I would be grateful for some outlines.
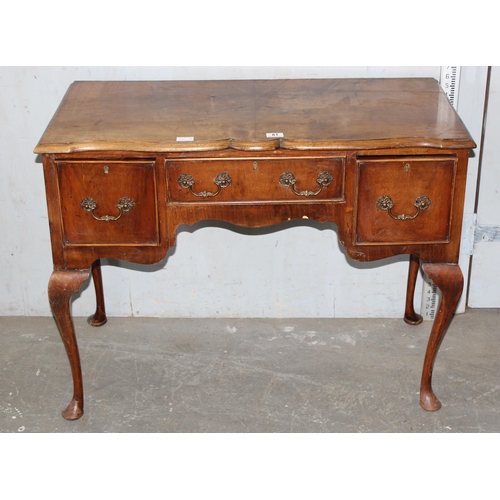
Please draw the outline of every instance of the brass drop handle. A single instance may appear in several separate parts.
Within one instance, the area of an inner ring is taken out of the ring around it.
[[[91,213],[94,219],[107,222],[119,220],[123,213],[131,210],[135,205],[131,199],[126,197],[122,197],[115,206],[119,209],[119,214],[116,216],[105,215],[103,216],[97,216],[94,212],[97,208],[97,204],[95,200],[90,197],[86,197],[80,202],[80,206],[86,211]]]
[[[301,191],[296,190],[295,185],[297,181],[294,175],[290,172],[283,172],[279,178],[279,182],[283,187],[290,188],[295,195],[308,197],[311,196],[317,196],[321,192],[323,188],[329,186],[333,181],[333,176],[328,172],[324,171],[319,173],[316,180],[320,187],[315,191],[311,191],[307,190]]]
[[[387,210],[389,215],[396,220],[413,220],[419,215],[421,210],[425,210],[431,205],[431,200],[426,196],[422,196],[418,197],[414,203],[414,206],[417,208],[417,212],[413,215],[407,215],[403,214],[399,215],[395,215],[392,213],[392,209],[394,206],[394,202],[389,196],[385,195],[378,199],[376,203],[378,207],[382,210]]]
[[[199,192],[195,192],[192,188],[195,182],[193,178],[190,174],[186,174],[181,174],[178,178],[178,183],[181,188],[188,189],[195,196],[204,198],[217,196],[221,190],[221,188],[225,188],[232,184],[232,180],[228,173],[220,173],[215,177],[214,182],[218,189],[214,192],[203,191]]]

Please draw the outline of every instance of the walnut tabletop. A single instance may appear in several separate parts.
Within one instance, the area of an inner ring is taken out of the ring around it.
[[[291,220],[308,219],[334,223],[345,255],[356,261],[371,261],[408,254],[409,266],[403,320],[417,326],[423,319],[414,309],[414,292],[420,268],[442,293],[425,354],[420,389],[420,405],[430,412],[442,407],[432,389],[431,380],[436,354],[463,291],[463,276],[458,264],[459,258],[468,158],[475,143],[436,80],[424,78],[396,79],[341,79],[214,81],[117,81],[77,82],[71,85],[34,152],[42,155],[54,270],[47,285],[50,304],[68,355],[73,379],[73,396],[62,416],[72,421],[83,416],[83,377],[70,304],[72,295],[92,276],[96,294],[96,311],[88,320],[93,327],[107,322],[100,259],[114,259],[142,264],[160,263],[175,244],[179,226],[206,220],[221,220],[241,227],[267,227]]]
[[[35,150],[36,153],[62,153],[111,150],[150,152],[219,150],[229,148],[244,150],[271,150],[279,148],[303,150],[339,150],[402,147],[469,148],[476,147],[465,127],[435,80],[426,78],[413,79],[339,79],[208,81],[118,81],[76,82],[72,84]]]

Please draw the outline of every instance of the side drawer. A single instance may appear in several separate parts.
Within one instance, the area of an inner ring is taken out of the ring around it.
[[[357,244],[400,244],[423,243],[444,243],[449,242],[457,162],[455,157],[400,157],[402,158],[358,159],[356,167],[357,199],[355,221],[355,236]]]
[[[335,201],[344,201],[344,179],[345,157],[322,158],[291,158],[281,159],[269,158],[247,159],[207,159],[167,161],[170,201],[181,203],[198,203],[203,202],[212,203],[263,202],[285,201],[294,202]]]
[[[158,244],[158,225],[155,163],[151,161],[135,161],[61,161],[57,164],[64,233],[67,244]]]

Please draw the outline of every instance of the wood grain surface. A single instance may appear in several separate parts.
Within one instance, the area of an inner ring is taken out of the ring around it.
[[[475,144],[435,79],[421,78],[417,79],[336,79],[209,81],[119,81],[75,82],[70,88],[36,148],[34,153],[61,153],[112,150],[147,152],[190,151],[207,151],[231,148],[243,150],[306,149],[374,149],[399,147],[472,148]],[[177,138],[194,138],[188,142]]]

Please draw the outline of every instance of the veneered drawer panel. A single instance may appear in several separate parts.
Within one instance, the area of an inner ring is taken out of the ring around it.
[[[155,163],[151,161],[137,161],[66,161],[57,163],[63,222],[65,236],[67,244],[154,244],[158,242]]]
[[[361,244],[392,244],[449,242],[456,169],[456,158],[417,157],[413,158],[359,160],[357,164],[356,243]]]
[[[195,202],[223,203],[246,202],[267,202],[280,201],[301,202],[324,201],[344,201],[344,173],[345,157],[323,158],[290,158],[284,159],[264,158],[239,160],[235,159],[221,160],[176,160],[167,162],[170,199],[174,202],[190,203]]]

